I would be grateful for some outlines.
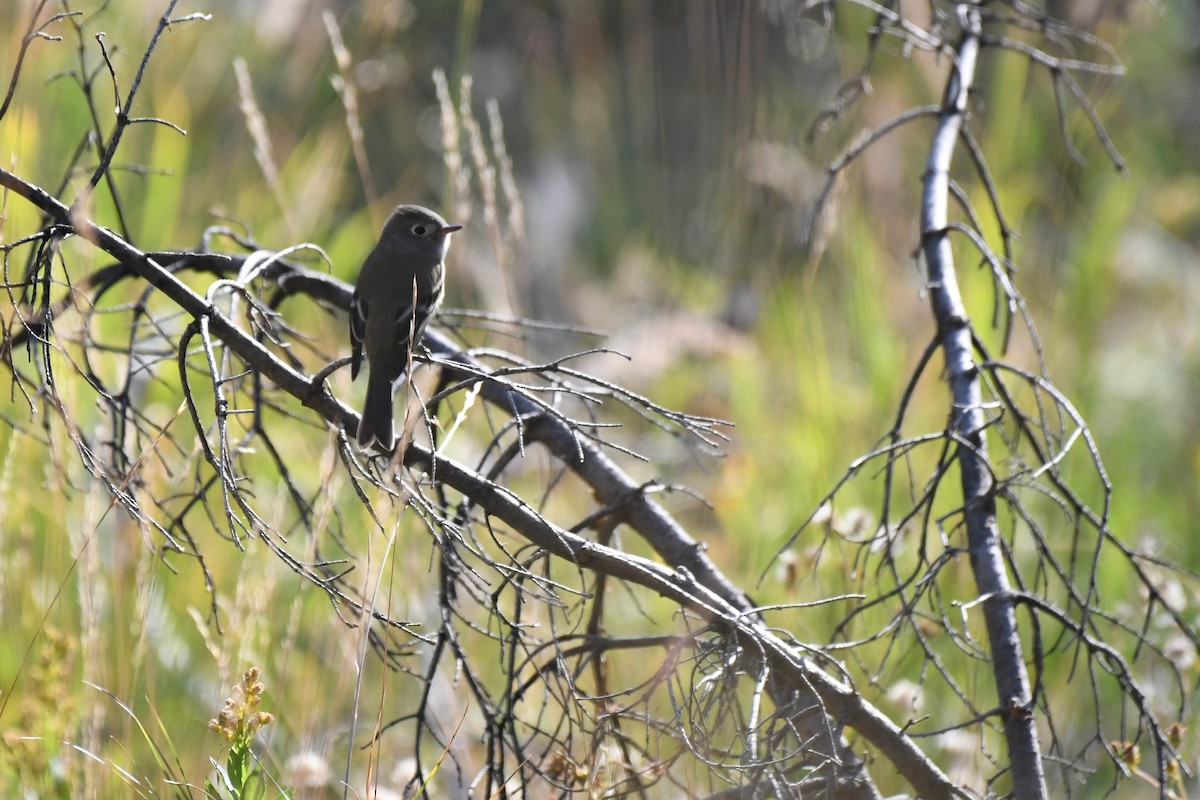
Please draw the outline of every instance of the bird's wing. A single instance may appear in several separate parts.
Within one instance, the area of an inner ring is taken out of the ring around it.
[[[352,349],[351,360],[351,369],[352,379],[356,378],[362,363],[362,347],[365,334],[368,311],[368,304],[366,299],[356,290],[353,297],[349,317],[349,326]]]

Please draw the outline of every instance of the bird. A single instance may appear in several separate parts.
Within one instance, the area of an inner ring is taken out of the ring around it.
[[[435,212],[418,205],[399,205],[394,209],[384,225],[378,242],[365,259],[356,281],[350,311],[351,377],[356,380],[365,356],[369,367],[368,386],[356,437],[359,446],[365,449],[375,444],[386,452],[394,448],[392,389],[408,370],[414,350],[441,302],[444,292],[444,264],[452,233],[462,229],[462,225],[448,223]]]

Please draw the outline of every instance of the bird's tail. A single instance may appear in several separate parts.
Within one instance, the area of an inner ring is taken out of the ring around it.
[[[394,445],[392,386],[383,369],[372,369],[369,373],[368,386],[365,401],[357,434],[358,445],[365,449],[375,442],[385,451],[390,451]]]

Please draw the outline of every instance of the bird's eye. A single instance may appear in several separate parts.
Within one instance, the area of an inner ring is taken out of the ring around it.
[[[420,224],[415,224],[411,229],[412,233],[418,236],[424,236],[428,231],[427,226]]]

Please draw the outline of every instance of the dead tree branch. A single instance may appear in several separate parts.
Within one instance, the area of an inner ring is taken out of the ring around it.
[[[989,459],[986,435],[990,424],[985,415],[979,368],[975,362],[970,322],[957,282],[947,213],[951,162],[967,108],[980,46],[981,17],[975,8],[964,11],[964,29],[947,86],[926,169],[921,220],[921,236],[928,277],[930,298],[945,360],[952,397],[950,429],[958,438],[956,459],[960,466],[968,546],[979,595],[989,598],[983,606],[1008,749],[1015,796],[1022,798],[1045,798],[1047,793],[1030,687],[1013,603],[1007,599],[1010,591],[995,504],[996,480]]]
[[[752,602],[719,571],[692,537],[636,482],[562,417],[551,414],[527,392],[497,376],[436,332],[428,340],[450,381],[481,384],[480,394],[497,409],[512,414],[522,427],[525,446],[541,443],[589,485],[603,505],[601,511],[641,534],[670,568],[599,543],[551,523],[507,487],[417,443],[409,445],[402,463],[436,477],[439,484],[459,492],[473,511],[499,521],[543,552],[582,569],[645,588],[695,613],[703,621],[697,633],[717,636],[740,654],[738,670],[754,674],[796,731],[808,730],[796,755],[804,762],[812,752],[825,752],[825,758],[854,758],[833,730],[853,729],[887,758],[923,797],[947,798],[964,796],[902,730],[867,702],[843,676],[835,677],[818,649],[784,643],[762,623]],[[214,417],[218,423],[218,445],[203,448],[223,490],[227,529],[237,538],[238,531],[261,538],[276,550],[270,529],[246,501],[231,459],[235,451],[223,423],[234,410],[233,402],[221,389],[227,369],[217,364],[216,342],[258,375],[340,430],[355,428],[357,415],[331,393],[326,385],[284,361],[222,311],[211,290],[201,297],[174,273],[186,268],[241,274],[247,259],[200,253],[144,254],[110,231],[75,213],[40,189],[1,169],[0,184],[37,206],[51,218],[55,237],[80,236],[119,261],[120,267],[104,268],[83,283],[99,287],[122,276],[146,282],[172,301],[192,320],[177,347],[182,360],[192,338],[199,336],[214,389]],[[346,310],[350,303],[351,287],[324,275],[293,266],[280,258],[256,273],[274,280],[285,294],[303,294]],[[330,575],[291,560],[296,571],[330,591]],[[201,432],[206,428],[188,390],[193,425]],[[27,325],[25,333],[6,342],[8,354],[36,328]],[[861,796],[875,796],[859,776]],[[824,745],[812,740],[823,730]],[[413,489],[395,486],[402,495]]]

